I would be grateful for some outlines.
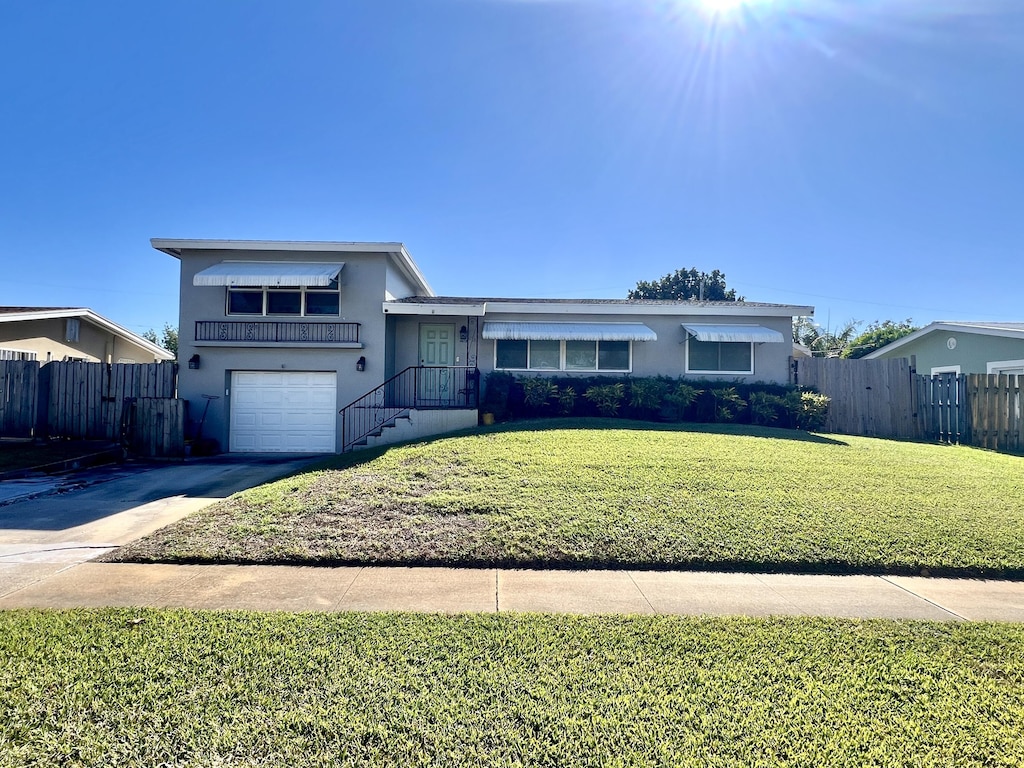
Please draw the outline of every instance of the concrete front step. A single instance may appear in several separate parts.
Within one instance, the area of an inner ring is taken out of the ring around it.
[[[375,435],[368,436],[363,444],[354,445],[355,450],[399,443],[448,433],[473,427],[478,424],[478,409],[450,410],[430,410],[414,409],[409,412],[407,416],[401,417]]]

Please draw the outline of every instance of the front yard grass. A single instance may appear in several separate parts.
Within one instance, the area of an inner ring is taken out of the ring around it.
[[[393,448],[373,456],[342,456],[323,468],[242,493],[114,553],[108,559],[139,561],[339,564],[344,563],[662,568],[672,567],[841,572],[930,573],[934,575],[1024,576],[1024,458],[973,449],[842,436],[834,439],[798,432],[747,427],[663,427],[618,421],[541,422]]]
[[[0,766],[214,765],[601,766],[1017,766],[1024,763],[1024,625],[787,619],[505,615],[303,614],[107,609],[60,612],[0,611]]]

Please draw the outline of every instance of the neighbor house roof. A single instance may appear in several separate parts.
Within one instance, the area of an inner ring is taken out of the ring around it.
[[[725,314],[754,317],[775,316],[813,316],[813,307],[753,302],[706,301],[688,300],[667,300],[524,298],[493,298],[440,296],[414,296],[384,302],[384,312],[392,314],[419,314],[426,310],[442,311],[446,309],[458,308],[460,314],[481,316],[494,313],[552,314],[663,315],[720,315]]]
[[[0,307],[0,323],[8,323],[49,319],[72,318],[76,317],[85,320],[106,331],[120,336],[145,349],[158,359],[173,360],[175,356],[167,350],[134,333],[87,308],[53,307]]]
[[[189,250],[208,251],[254,251],[350,253],[383,253],[388,255],[398,270],[411,281],[416,292],[429,296],[433,296],[433,290],[420,270],[406,250],[402,243],[394,242],[295,241],[183,239],[152,238],[151,245],[156,249],[180,259],[183,251]]]
[[[935,331],[971,333],[982,335],[997,336],[1024,340],[1024,322],[951,321],[936,321],[908,335],[875,350],[864,356],[864,359],[874,359],[891,352],[926,335]]]

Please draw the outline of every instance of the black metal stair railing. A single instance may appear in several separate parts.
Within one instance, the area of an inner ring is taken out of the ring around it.
[[[456,366],[412,366],[398,373],[340,410],[342,421],[342,452],[350,451],[357,442],[390,426],[414,409],[460,410],[477,408],[479,399],[479,371],[476,367]]]

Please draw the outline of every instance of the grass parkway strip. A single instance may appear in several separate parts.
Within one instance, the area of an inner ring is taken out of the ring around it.
[[[687,619],[676,617],[609,617],[370,614],[268,614],[110,609],[62,612],[0,611],[0,766],[245,765],[642,766],[1016,766],[1024,763],[1024,626],[800,619]]]
[[[357,564],[634,568],[698,568],[809,572],[920,574],[1021,578],[1024,571],[1024,458],[973,449],[740,426],[671,426],[583,419],[534,422],[334,459],[321,468],[240,494],[114,553],[107,559],[139,562]]]

